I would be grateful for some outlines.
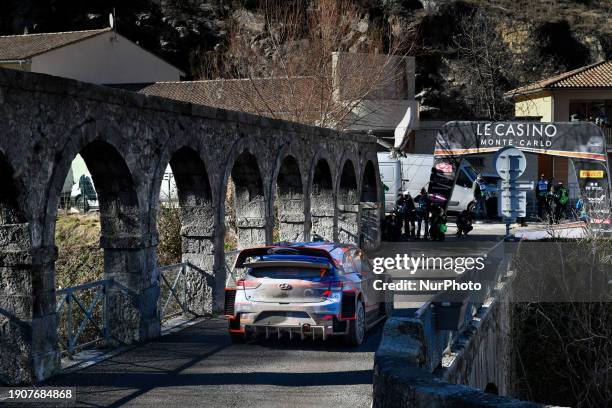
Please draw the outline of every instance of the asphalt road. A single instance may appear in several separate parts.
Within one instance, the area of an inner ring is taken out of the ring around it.
[[[345,347],[339,341],[259,340],[242,346],[230,343],[224,318],[214,318],[203,321],[181,331],[135,347],[102,362],[76,372],[53,378],[45,385],[77,387],[77,406],[122,406],[174,408],[195,406],[216,407],[352,407],[370,407],[371,401],[374,353],[380,341],[382,329],[380,324],[369,332],[365,343],[359,348]],[[411,242],[385,243],[381,250],[370,256],[393,256],[398,253],[449,255],[463,255],[481,253],[493,244],[493,235],[479,239],[450,240],[444,243],[432,242]],[[395,299],[397,314],[410,314],[432,294],[408,295],[399,293]],[[395,280],[404,276],[404,271],[392,271]]]
[[[165,336],[156,341],[141,345],[91,367],[50,380],[47,385],[77,387],[77,406],[121,406],[174,408],[195,406],[214,407],[371,407],[373,356],[380,341],[381,324],[369,331],[366,342],[359,348],[346,347],[335,341],[271,341],[259,340],[250,344],[232,345],[227,335],[225,318],[209,319],[176,333]]]

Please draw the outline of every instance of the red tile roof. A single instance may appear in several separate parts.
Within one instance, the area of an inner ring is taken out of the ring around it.
[[[0,36],[0,61],[15,60],[24,60],[49,51],[58,48],[102,34],[111,30],[109,27],[104,29],[80,31],[50,33],[28,34],[22,35]]]
[[[607,88],[612,89],[612,60],[610,61],[603,61],[560,74],[510,91],[505,93],[505,97],[513,97],[536,92],[547,89],[594,89]]]
[[[322,81],[315,77],[304,77],[280,78],[271,78],[235,79],[167,82],[159,82],[146,85],[138,90],[139,93],[164,97],[181,101],[232,110],[249,112],[271,117],[303,121],[308,121],[317,117],[322,110],[320,105],[330,96],[326,81]]]

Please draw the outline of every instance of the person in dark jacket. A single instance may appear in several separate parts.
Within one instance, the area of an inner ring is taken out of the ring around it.
[[[404,194],[404,212],[403,216],[404,222],[404,236],[407,238],[413,238],[415,234],[415,230],[416,210],[415,203],[410,193]]]
[[[462,235],[466,235],[473,229],[472,222],[473,224],[472,217],[472,213],[464,209],[457,217],[456,226],[457,224],[457,231],[456,235],[459,237]]]
[[[421,227],[424,222],[424,239],[428,239],[429,233],[429,223],[430,201],[427,191],[423,188],[422,188],[419,195],[414,199],[416,212],[415,212],[417,223],[416,239],[420,239],[421,233]]]
[[[538,217],[542,220],[544,216],[548,213],[547,202],[547,196],[550,190],[551,186],[549,180],[542,173],[536,185],[536,194],[538,209]]]

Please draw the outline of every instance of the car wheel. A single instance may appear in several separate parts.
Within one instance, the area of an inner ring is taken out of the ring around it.
[[[246,333],[244,333],[230,332],[230,338],[233,344],[242,344],[246,342],[247,341],[247,337]]]
[[[356,315],[354,320],[350,321],[349,333],[347,335],[346,340],[349,345],[354,347],[358,347],[362,344],[365,337],[366,326],[365,311],[364,307],[363,302],[359,301],[358,302],[356,310]]]

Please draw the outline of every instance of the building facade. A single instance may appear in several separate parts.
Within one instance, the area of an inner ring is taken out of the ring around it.
[[[505,96],[514,100],[516,118],[520,120],[533,120],[545,122],[561,122],[581,120],[591,121],[601,126],[607,140],[608,160],[612,159],[612,129],[610,120],[612,116],[612,61],[603,61],[567,72],[509,91]],[[577,181],[576,175],[566,158],[543,155],[538,155],[538,173],[544,174],[549,178],[569,184],[572,197],[578,192],[573,187]]]

